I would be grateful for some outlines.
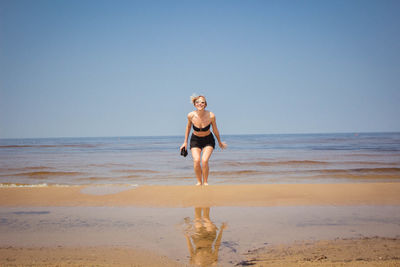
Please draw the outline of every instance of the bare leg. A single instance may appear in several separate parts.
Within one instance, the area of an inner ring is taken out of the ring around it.
[[[195,210],[195,215],[194,226],[196,229],[197,230],[201,228],[202,224],[202,208],[198,207],[196,207]]]
[[[203,207],[203,215],[204,219],[206,219],[210,221],[210,209],[209,207],[205,207],[204,209]]]
[[[205,226],[207,231],[209,232],[216,231],[217,228],[216,227],[212,221],[211,222],[210,215],[210,209],[209,207],[205,207],[204,209],[203,207],[203,214],[204,226]]]
[[[201,161],[202,165],[203,173],[203,183],[204,185],[208,185],[208,181],[209,167],[208,163],[209,159],[210,158],[213,151],[214,150],[212,146],[207,146],[203,148],[203,153]]]
[[[201,185],[202,183],[202,171],[200,163],[201,151],[201,149],[196,147],[192,148],[191,149],[193,161],[194,171],[198,182],[197,185]]]
[[[201,220],[202,216],[202,208],[200,207],[195,207],[195,220]]]

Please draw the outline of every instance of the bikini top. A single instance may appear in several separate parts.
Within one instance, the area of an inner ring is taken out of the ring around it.
[[[203,128],[199,128],[193,125],[193,130],[196,131],[204,131],[205,132],[209,130],[210,128],[211,122],[209,125]]]

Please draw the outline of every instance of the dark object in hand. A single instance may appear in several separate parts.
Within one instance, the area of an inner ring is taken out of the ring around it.
[[[181,156],[182,156],[186,157],[188,154],[188,153],[185,147],[184,146],[181,150],[181,153],[180,151]]]

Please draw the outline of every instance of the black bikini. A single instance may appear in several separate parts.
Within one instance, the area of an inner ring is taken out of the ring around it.
[[[196,131],[208,131],[210,128],[211,123],[210,125],[209,123],[209,125],[203,128],[199,128],[193,125],[193,130]]]
[[[212,133],[209,134],[209,135],[202,137],[198,136],[194,134],[191,135],[190,144],[190,148],[197,147],[202,149],[207,146],[213,146],[211,147],[215,148],[215,141],[214,137]],[[205,132],[209,130],[211,124],[209,124],[209,125],[203,128],[199,128],[193,125],[193,129],[194,131]]]

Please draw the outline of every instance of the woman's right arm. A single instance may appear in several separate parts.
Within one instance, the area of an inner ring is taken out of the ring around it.
[[[191,118],[191,113],[189,113],[187,117],[188,120],[185,132],[185,137],[184,142],[180,148],[181,150],[184,146],[187,151],[187,149],[188,139],[190,131],[192,125]]]

